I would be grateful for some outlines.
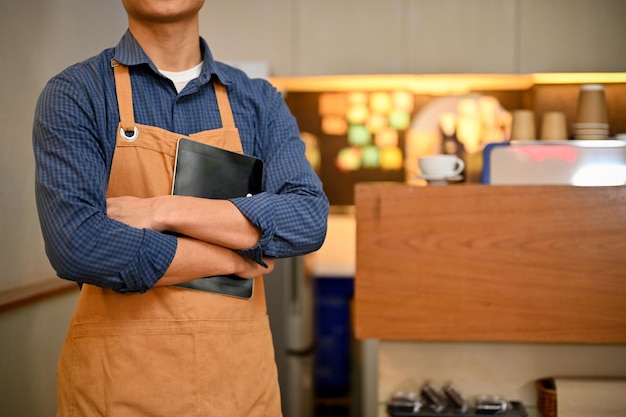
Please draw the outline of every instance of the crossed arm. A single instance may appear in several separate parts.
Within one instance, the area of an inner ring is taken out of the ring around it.
[[[260,238],[260,232],[239,210],[234,204],[226,200],[213,200],[182,196],[165,195],[151,198],[119,197],[107,199],[107,216],[134,227],[173,232],[184,236],[179,237],[176,253],[168,269],[155,285],[160,286],[173,285],[203,276],[233,274],[245,278],[252,278],[270,273],[274,268],[274,260],[264,258],[267,268],[240,254],[235,251],[254,246]]]

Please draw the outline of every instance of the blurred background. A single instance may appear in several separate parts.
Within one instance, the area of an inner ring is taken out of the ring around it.
[[[590,82],[605,84],[612,137],[626,132],[626,80],[626,2],[622,0],[315,0],[207,1],[202,12],[201,31],[217,59],[239,66],[253,76],[267,78],[280,89],[299,122],[311,161],[323,180],[333,206],[327,242],[322,250],[310,257],[284,261],[267,281],[270,315],[274,332],[286,417],[362,415],[365,397],[388,391],[409,375],[444,376],[471,384],[476,374],[487,375],[480,388],[494,389],[531,403],[535,401],[532,380],[544,372],[626,375],[626,353],[623,346],[446,344],[397,342],[364,344],[351,338],[350,313],[354,273],[355,237],[352,188],[358,181],[410,181],[416,154],[441,152],[440,114],[461,109],[459,102],[479,104],[479,100],[496,104],[494,114],[503,115],[505,135],[506,115],[521,107],[534,110],[538,125],[542,114],[553,109],[565,112],[571,129],[579,84]],[[34,417],[55,415],[55,365],[78,294],[74,286],[56,278],[45,257],[34,201],[34,164],[31,145],[32,118],[36,99],[47,80],[64,68],[117,44],[128,24],[120,1],[86,0],[33,0],[0,3],[0,123],[2,127],[0,161],[0,396],[3,415]],[[477,153],[490,141],[504,140],[503,135],[463,144]],[[364,115],[349,105],[359,103],[382,110]],[[532,76],[551,73],[580,75],[573,79]],[[370,114],[385,114],[384,122]],[[397,360],[409,366],[389,366]]]

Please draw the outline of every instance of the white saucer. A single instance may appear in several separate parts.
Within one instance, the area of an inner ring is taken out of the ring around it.
[[[463,176],[461,175],[450,176],[450,177],[430,175],[417,175],[416,178],[423,179],[427,181],[458,181],[463,179]]]

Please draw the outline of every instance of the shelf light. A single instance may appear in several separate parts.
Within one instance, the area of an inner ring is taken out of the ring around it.
[[[626,83],[626,73],[610,73],[539,73],[531,75],[534,84],[599,84],[622,83]]]
[[[270,82],[278,89],[282,91],[315,92],[343,92],[402,91],[414,94],[424,94],[440,96],[465,94],[472,91],[501,90],[526,90],[537,84],[583,84],[596,83],[600,84],[617,83],[626,83],[626,72],[608,73],[599,73],[545,73],[523,74],[408,74],[362,75],[315,76],[291,77],[278,77],[270,78]]]

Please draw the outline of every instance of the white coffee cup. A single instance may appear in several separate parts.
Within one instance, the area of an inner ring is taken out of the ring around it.
[[[454,155],[441,154],[437,155],[431,155],[418,158],[418,165],[422,175],[425,177],[436,178],[450,178],[459,175],[463,170],[465,166],[464,161],[460,158]]]

